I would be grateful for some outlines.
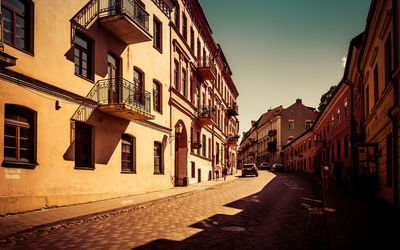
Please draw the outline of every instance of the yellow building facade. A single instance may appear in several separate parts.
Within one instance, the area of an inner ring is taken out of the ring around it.
[[[174,46],[175,37],[172,23],[175,3],[169,0],[161,1],[145,0],[141,1],[127,0],[115,1],[97,0],[45,1],[3,0],[1,4],[3,17],[2,48],[0,59],[0,127],[0,161],[2,165],[0,177],[0,214],[15,213],[50,207],[81,203],[172,188],[177,184],[176,153],[178,134],[183,127],[176,125],[177,121],[187,123],[190,132],[191,119],[177,114],[174,103],[180,106],[188,105],[187,100],[174,98],[172,64],[177,52]],[[194,161],[204,167],[202,174],[213,167],[210,161],[202,158]],[[227,137],[222,137],[220,145],[225,145]],[[206,132],[211,137],[213,125]],[[233,115],[231,121],[237,121]]]
[[[398,148],[399,98],[399,20],[398,16],[399,10],[399,6],[398,1],[377,1],[373,0],[371,4],[360,55],[359,66],[363,81],[364,115],[365,119],[363,125],[365,132],[365,143],[370,147],[365,156],[369,162],[373,162],[368,166],[364,166],[367,173],[372,176],[376,176],[376,189],[380,197],[389,202],[398,206],[399,197]]]

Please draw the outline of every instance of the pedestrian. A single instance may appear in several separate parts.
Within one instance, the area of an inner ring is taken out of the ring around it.
[[[222,169],[222,173],[224,180],[225,182],[226,180],[227,173],[227,169],[225,166],[223,170]]]
[[[328,188],[328,179],[330,172],[330,170],[329,165],[325,164],[323,167],[322,175],[323,181],[324,190],[326,191]]]

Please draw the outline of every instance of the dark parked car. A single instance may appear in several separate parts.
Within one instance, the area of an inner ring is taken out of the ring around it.
[[[271,167],[270,163],[266,162],[264,162],[260,164],[259,168],[260,170],[264,169],[269,170],[271,169]]]
[[[258,176],[258,169],[256,165],[257,164],[244,164],[242,167],[242,175],[243,177],[247,175],[253,175]]]
[[[280,172],[284,172],[284,168],[282,164],[275,164],[277,163],[273,164],[272,169],[272,171]]]

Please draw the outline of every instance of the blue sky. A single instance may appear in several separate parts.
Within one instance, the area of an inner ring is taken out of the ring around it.
[[[249,129],[251,120],[255,120],[269,108],[281,105],[286,107],[295,102],[296,98],[301,98],[306,106],[317,107],[322,94],[328,90],[330,86],[338,83],[342,77],[344,68],[342,60],[347,54],[348,46],[351,39],[363,31],[369,8],[370,0],[244,0],[200,0],[213,32],[214,39],[221,45],[233,73],[233,79],[239,92],[238,104],[239,108],[240,133]]]

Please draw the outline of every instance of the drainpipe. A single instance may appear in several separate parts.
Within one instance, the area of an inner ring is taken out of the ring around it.
[[[398,190],[398,132],[396,115],[393,114],[393,112],[399,104],[399,89],[398,91],[399,86],[398,82],[393,77],[393,73],[396,72],[399,63],[398,60],[398,42],[399,44],[398,37],[398,17],[397,8],[398,0],[393,0],[392,3],[393,17],[392,15],[393,42],[394,46],[393,47],[394,70],[390,72],[390,81],[393,82],[394,92],[394,102],[393,106],[389,109],[388,114],[392,122],[392,128],[393,144],[392,148],[393,152],[393,194],[394,196],[393,203],[395,207],[399,207]]]

